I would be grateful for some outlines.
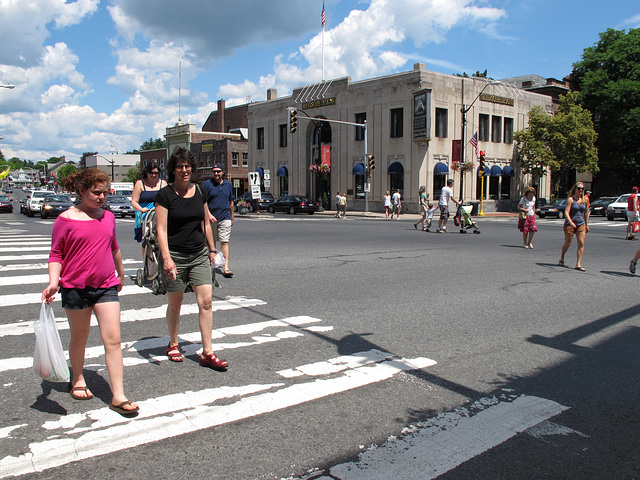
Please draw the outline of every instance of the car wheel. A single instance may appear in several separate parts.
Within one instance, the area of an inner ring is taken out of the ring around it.
[[[42,219],[46,219],[47,218],[45,214],[43,213],[41,213],[40,216]]]
[[[32,211],[31,210],[27,210],[27,216],[29,217],[33,217],[34,215]]]
[[[564,217],[564,212],[560,211],[558,214],[558,218],[561,219],[565,218]]]
[[[538,214],[539,218],[543,218],[546,217],[542,214],[540,213]]]
[[[307,213],[310,215],[313,215],[315,213],[312,211]]]
[[[292,215],[296,213],[296,212],[294,207],[290,207],[289,210],[289,214],[293,214]]]
[[[267,213],[273,214],[275,212],[273,207],[269,206],[271,207],[268,207],[267,211],[269,212]]]
[[[609,221],[613,221],[614,219],[614,217],[612,216],[607,215],[607,218]]]

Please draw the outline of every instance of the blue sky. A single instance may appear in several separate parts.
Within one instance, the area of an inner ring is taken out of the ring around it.
[[[138,147],[147,139],[161,137],[178,119],[178,71],[182,62],[182,120],[201,127],[219,98],[225,99],[228,106],[265,99],[267,88],[276,88],[279,96],[289,95],[294,88],[322,80],[320,12],[323,0],[53,0],[0,0],[0,84],[14,84],[16,89],[0,89],[0,148],[5,156],[37,161],[63,155],[76,162],[85,151],[109,152],[112,148],[121,153]],[[594,45],[606,28],[625,29],[640,28],[640,3],[636,0],[618,0],[610,4],[592,0],[528,0],[325,0],[325,79],[349,76],[355,81],[412,69],[415,62],[425,63],[428,70],[451,74],[486,70],[495,79],[531,74],[560,79],[571,72],[573,62],[579,61],[584,48]]]

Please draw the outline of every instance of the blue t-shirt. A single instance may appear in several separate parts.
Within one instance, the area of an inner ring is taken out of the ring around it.
[[[206,195],[209,210],[216,219],[218,221],[231,220],[230,203],[235,200],[232,184],[229,181],[225,180],[218,184],[214,183],[213,179],[203,182],[202,187]]]

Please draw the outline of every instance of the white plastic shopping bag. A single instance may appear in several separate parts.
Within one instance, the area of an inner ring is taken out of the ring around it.
[[[225,258],[222,252],[220,250],[216,255],[213,263],[213,267],[223,267],[225,263]]]
[[[70,382],[70,372],[68,367],[59,335],[56,327],[54,314],[51,305],[43,301],[40,312],[39,320],[34,323],[34,329],[36,340],[34,355],[34,362],[33,367],[36,374],[46,380],[53,382]]]

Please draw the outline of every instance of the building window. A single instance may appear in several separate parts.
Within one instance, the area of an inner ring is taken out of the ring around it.
[[[436,116],[435,135],[437,137],[445,138],[448,137],[448,110],[443,108],[436,108],[435,112]]]
[[[479,136],[478,141],[489,141],[489,115],[481,114],[479,116]]]
[[[280,124],[279,127],[279,146],[282,147],[287,147],[287,124]]]
[[[364,141],[365,131],[364,127],[359,127],[358,125],[355,129],[355,141]],[[360,113],[355,115],[355,123],[363,124],[366,120],[366,113]]]
[[[513,143],[513,119],[511,118],[505,117],[504,120],[504,143],[511,144]]]
[[[502,140],[502,116],[492,116],[492,135],[491,140],[495,143],[500,143]]]
[[[242,155],[242,165],[243,167],[247,167],[248,165],[248,154],[247,152],[243,152]]]
[[[256,136],[257,145],[256,146],[258,150],[260,150],[264,149],[265,138],[264,137],[264,127],[258,127],[256,131],[257,135]]]
[[[398,138],[403,137],[403,108],[398,108],[396,109],[390,109],[390,138]]]
[[[239,165],[239,157],[238,152],[232,152],[232,167],[238,167]]]

